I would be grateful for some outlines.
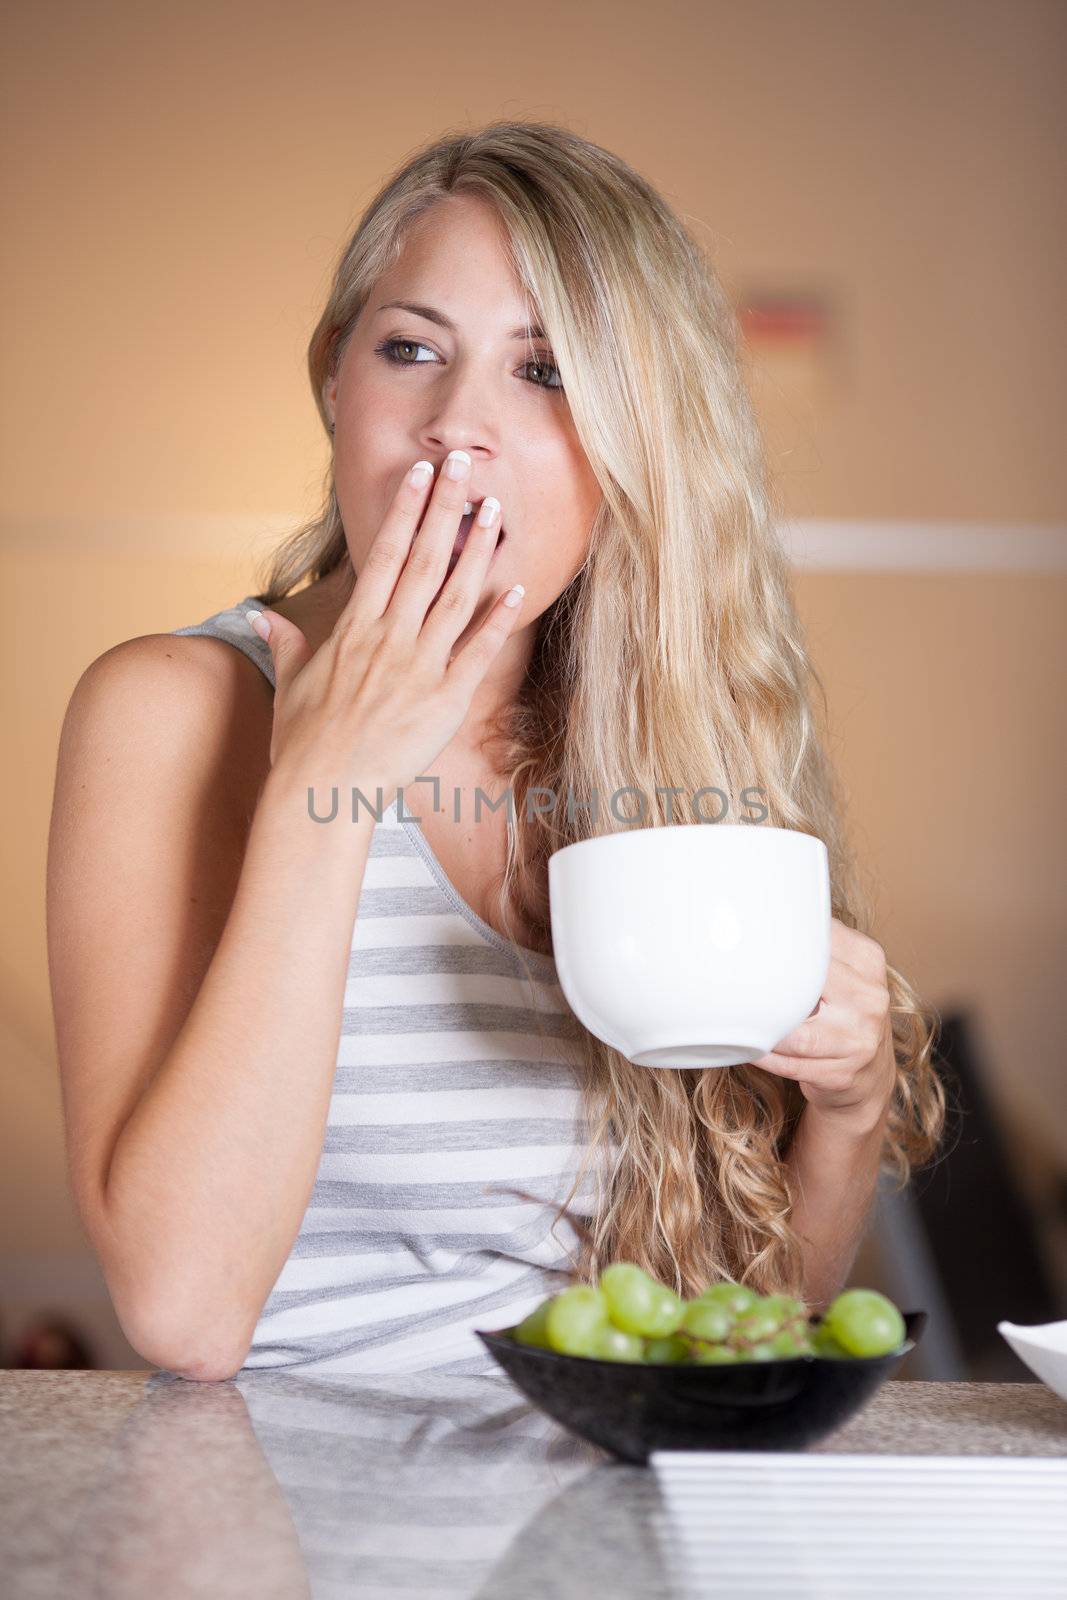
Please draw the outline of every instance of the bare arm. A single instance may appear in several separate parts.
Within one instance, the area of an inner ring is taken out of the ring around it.
[[[877,1186],[886,1115],[857,1122],[807,1105],[803,1110],[784,1161],[791,1171],[798,1195],[790,1221],[801,1237],[804,1258],[804,1296],[810,1308],[821,1312],[844,1287],[864,1233]]]
[[[105,1185],[105,1215],[113,1243],[110,1257],[114,1287],[128,1304],[148,1307],[147,1341],[160,1339],[160,1353],[195,1366],[208,1327],[220,1343],[217,1358],[208,1354],[209,1376],[242,1365],[258,1315],[293,1245],[312,1190],[325,1132],[339,1041],[350,943],[374,820],[364,811],[355,825],[341,812],[333,824],[316,824],[307,817],[305,792],[273,785],[271,775],[257,810],[234,903],[213,959],[181,1032],[118,1138]]]
[[[224,643],[151,637],[119,647],[89,668],[71,701],[61,741],[49,851],[48,890],[49,957],[71,1171],[76,1202],[101,1262],[118,1317],[130,1341],[147,1360],[192,1378],[227,1377],[242,1364],[257,1318],[299,1229],[317,1170],[335,1068],[348,957],[373,820],[364,809],[355,825],[342,809],[334,824],[316,824],[307,816],[306,791],[271,771],[262,785],[240,776],[259,759],[270,727],[270,702],[253,666]]]
[[[147,1359],[190,1377],[228,1378],[242,1365],[263,1304],[290,1251],[311,1194],[328,1118],[352,932],[375,822],[367,808],[321,824],[308,815],[307,791],[394,795],[442,751],[464,722],[475,690],[516,625],[522,590],[496,593],[486,574],[499,537],[500,506],[489,498],[450,576],[448,563],[462,518],[468,455],[458,476],[443,475],[433,489],[410,473],[401,484],[332,633],[314,653],[291,620],[269,613],[275,691],[272,704],[257,670],[220,641],[156,636],[117,647],[82,676],[64,722],[49,851],[49,955],[70,1159],[77,1198],[127,1337]],[[269,750],[269,774],[259,786],[244,776],[263,767]]]

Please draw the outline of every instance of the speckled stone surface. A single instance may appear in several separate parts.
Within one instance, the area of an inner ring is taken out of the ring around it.
[[[392,1597],[396,1600],[586,1599],[603,1591],[617,1600],[674,1598],[662,1504],[652,1471],[617,1464],[536,1413],[504,1378],[414,1376],[355,1381],[301,1379],[290,1372],[259,1372],[221,1384],[190,1384],[159,1373],[0,1372],[0,1542],[5,1596],[171,1600],[175,1597]],[[812,1452],[1020,1456],[1067,1456],[1067,1404],[1043,1385],[892,1382],[881,1388],[862,1413]]]

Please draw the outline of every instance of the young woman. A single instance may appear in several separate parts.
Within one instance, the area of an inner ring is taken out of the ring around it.
[[[472,1328],[508,1326],[569,1277],[634,1259],[685,1294],[722,1275],[826,1303],[845,1283],[881,1168],[902,1182],[938,1148],[945,1102],[931,1057],[936,1019],[873,941],[812,708],[813,673],[792,602],[757,430],[738,369],[735,319],[713,271],[662,197],[620,159],[560,127],[508,121],[425,148],[384,184],[345,249],[308,354],[313,393],[333,445],[325,509],[278,551],[262,591],[190,628],[125,641],[91,664],[74,690],[61,738],[49,863],[50,959],[73,1188],[128,1338],[149,1361],[194,1379],[224,1378],[245,1367],[300,1363],[303,1370],[491,1369]],[[578,1025],[554,979],[547,897],[547,857],[564,843],[633,824],[606,803],[624,785],[640,791],[642,825],[715,820],[685,798],[714,785],[724,822],[754,820],[746,800],[759,791],[765,824],[812,832],[829,848],[834,913],[831,969],[816,1013],[752,1065],[684,1071],[636,1067]]]

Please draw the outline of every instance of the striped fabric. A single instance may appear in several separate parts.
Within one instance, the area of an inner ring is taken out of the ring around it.
[[[496,1376],[419,1373],[340,1378],[291,1369],[238,1374],[233,1386],[245,1402],[250,1428],[227,1410],[195,1418],[217,1478],[248,1486],[233,1515],[241,1526],[199,1549],[205,1592],[221,1592],[223,1571],[238,1567],[247,1592],[265,1596],[307,1596],[322,1600],[496,1600],[528,1594],[574,1594],[575,1555],[598,1553],[602,1563],[625,1570],[642,1600],[664,1593],[655,1581],[654,1535],[646,1520],[631,1519],[634,1479],[650,1479],[647,1473],[620,1474],[603,1451],[569,1434],[525,1400],[499,1371]],[[205,1395],[165,1373],[151,1375],[121,1445],[131,1451],[142,1442],[156,1457],[176,1411],[188,1431],[190,1400],[200,1412]],[[111,1494],[103,1518],[83,1518],[77,1573],[110,1572],[108,1554],[130,1542],[128,1497]]]
[[[576,1019],[564,998],[551,957],[516,947],[487,925],[455,892],[413,816],[433,793],[425,784],[405,792],[403,817],[394,801],[375,826],[353,930],[333,1093],[314,1189],[295,1244],[261,1312],[244,1369],[299,1367],[301,1372],[394,1373],[434,1370],[471,1374],[499,1371],[472,1330],[508,1327],[566,1282],[578,1240],[567,1220],[553,1220],[575,1177],[588,1135],[581,1116]],[[250,595],[236,606],[175,633],[222,638],[252,658],[275,686],[270,649],[250,628],[243,613],[262,602]],[[589,1171],[569,1207],[588,1217],[595,1207],[596,1174]],[[534,1203],[493,1191],[518,1187],[536,1196]]]

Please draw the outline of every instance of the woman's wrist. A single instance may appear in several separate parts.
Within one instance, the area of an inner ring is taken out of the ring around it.
[[[837,1137],[862,1142],[872,1137],[876,1131],[884,1130],[888,1119],[890,1102],[880,1100],[869,1103],[859,1103],[853,1106],[828,1107],[807,1103],[802,1114],[809,1126],[817,1128]]]

